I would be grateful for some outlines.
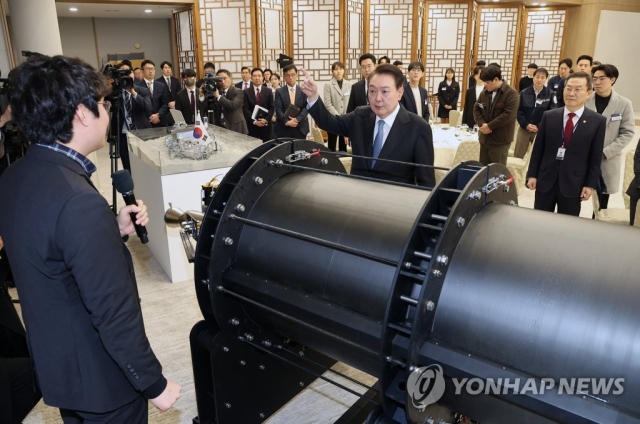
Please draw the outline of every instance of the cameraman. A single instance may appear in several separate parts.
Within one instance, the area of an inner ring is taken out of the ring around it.
[[[180,396],[180,385],[166,380],[145,332],[132,259],[123,241],[135,231],[131,215],[140,226],[148,223],[147,209],[143,202],[123,207],[116,217],[89,179],[96,167],[86,156],[104,147],[109,119],[110,103],[103,97],[113,91],[105,76],[78,58],[38,56],[31,58],[19,66],[10,97],[14,122],[32,144],[25,156],[7,170],[0,180],[0,230],[12,267],[19,294],[37,380],[46,404],[58,407],[65,423],[90,422],[146,423],[148,419],[148,399],[161,411],[167,411]]]
[[[147,117],[151,114],[151,94],[147,88],[140,86],[134,86],[133,76],[131,71],[132,67],[131,62],[124,60],[117,65],[118,71],[129,70],[128,74],[124,75],[124,72],[119,75],[119,81],[114,85],[114,78],[110,79],[113,89],[111,97],[121,99],[119,107],[116,104],[112,111],[110,125],[110,135],[118,134],[119,151],[122,164],[124,169],[131,170],[127,142],[127,137],[126,133],[131,130],[138,130],[152,127]],[[119,122],[120,128],[117,127]]]
[[[216,73],[220,80],[218,83],[219,90],[213,91],[212,95],[214,99],[213,101],[217,108],[217,112],[215,115],[216,125],[224,127],[230,130],[244,134],[248,134],[248,130],[243,111],[244,94],[242,90],[232,85],[231,76],[229,70],[221,69]]]

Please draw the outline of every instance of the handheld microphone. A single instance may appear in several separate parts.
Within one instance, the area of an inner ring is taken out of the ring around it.
[[[121,170],[112,174],[112,178],[113,184],[116,190],[121,193],[126,204],[127,205],[137,205],[135,197],[133,193],[134,184],[130,172],[127,170]],[[132,212],[130,215],[137,235],[143,244],[148,243],[148,236],[146,227],[136,224],[136,214]]]

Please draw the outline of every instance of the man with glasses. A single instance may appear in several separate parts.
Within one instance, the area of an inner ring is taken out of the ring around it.
[[[564,91],[565,107],[546,111],[538,127],[538,132],[532,151],[528,174],[527,187],[532,190],[536,190],[534,208],[540,210],[552,212],[557,208],[557,213],[579,216],[582,202],[589,200],[598,182],[606,128],[606,118],[584,106],[593,89],[591,76],[584,72],[575,72],[567,77]]]
[[[151,94],[151,104],[152,102],[151,112],[148,117],[149,122],[151,123],[152,127],[166,127],[170,99],[167,86],[164,84],[154,79],[156,70],[154,62],[150,60],[144,60],[141,65],[144,76],[144,80],[135,82],[136,85],[148,88]]]
[[[428,103],[427,92],[425,88],[418,86],[424,74],[425,69],[423,64],[419,61],[410,63],[408,68],[409,76],[409,83],[405,83],[401,103],[405,108],[408,111],[416,114],[428,122],[430,117]]]
[[[633,107],[630,100],[618,94],[613,88],[619,76],[619,70],[613,65],[606,64],[594,67],[592,71],[595,91],[586,101],[586,108],[595,111],[606,118],[606,129],[601,168],[604,181],[606,187],[599,199],[600,209],[607,209],[610,194],[618,193],[620,186],[620,177],[622,169],[622,151],[633,139],[635,132],[635,120]]]
[[[118,134],[119,152],[123,168],[131,171],[127,137],[126,133],[131,130],[138,130],[152,127],[147,117],[151,114],[151,95],[149,91],[146,87],[135,85],[121,89],[121,108],[117,111],[120,116],[112,114],[110,122],[110,135]],[[132,65],[128,60],[124,60],[117,65],[118,70],[125,69],[131,71]],[[129,77],[134,76],[129,73]],[[112,93],[112,95],[119,93]],[[120,126],[118,129],[118,122]]]
[[[109,120],[109,103],[103,98],[113,91],[105,76],[77,58],[37,55],[18,66],[10,97],[14,122],[32,144],[26,155],[7,170],[0,180],[0,229],[18,290],[37,381],[46,404],[59,408],[64,423],[147,423],[149,399],[161,412],[169,409],[180,396],[180,386],[167,380],[146,336],[131,255],[123,242],[135,231],[132,217],[139,226],[148,224],[147,208],[139,199],[137,205],[124,206],[116,217],[104,198],[91,183],[90,176],[97,168],[86,156],[104,147]]]
[[[578,71],[584,72],[591,75],[591,68],[593,64],[593,58],[588,55],[582,55],[578,57],[576,64]],[[564,107],[564,88],[566,81],[566,77],[565,77],[559,81],[557,90],[556,90],[557,103],[558,107]]]
[[[367,53],[360,56],[359,61],[361,71],[362,79],[352,85],[349,101],[346,112],[351,112],[360,106],[365,106],[369,104],[368,89],[368,84],[367,80],[369,76],[375,68],[376,59],[374,55],[369,53]]]
[[[299,139],[305,139],[309,131],[308,112],[306,108],[307,101],[307,97],[297,84],[298,74],[297,68],[293,65],[287,65],[283,70],[285,84],[276,91],[274,107],[279,125],[276,127],[277,137],[287,137]],[[298,115],[292,116],[286,114],[292,104],[296,109]]]

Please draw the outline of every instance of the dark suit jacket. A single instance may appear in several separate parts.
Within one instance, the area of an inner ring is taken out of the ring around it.
[[[236,82],[235,87],[236,87],[242,90],[243,90],[244,81],[241,81],[237,83]],[[251,80],[250,79],[248,88],[253,88],[253,84]]]
[[[179,91],[176,96],[176,100],[175,109],[181,111],[188,125],[193,125],[195,122],[195,117],[191,105],[190,93],[188,88]],[[202,118],[207,117],[208,105],[207,97],[205,97],[204,101],[200,101],[199,96],[199,89],[194,86],[194,96],[197,110],[199,111]]]
[[[360,106],[365,106],[369,104],[368,100],[368,96],[365,90],[366,86],[364,79],[352,84],[350,96],[347,108],[347,113],[351,112]]]
[[[248,130],[244,116],[243,109],[244,95],[243,90],[232,86],[227,89],[225,96],[220,96],[217,100],[213,100],[222,111],[227,129],[244,134],[248,134]],[[216,114],[216,118],[218,118],[220,114]],[[216,125],[220,125],[219,121]]]
[[[530,86],[520,91],[520,98],[517,119],[520,126],[526,130],[527,125],[532,124],[537,126],[540,122],[544,113],[548,110],[554,109],[556,106],[554,99],[554,91],[546,87],[542,89],[537,97],[533,86]]]
[[[133,126],[130,130],[139,130],[152,127],[152,124],[150,123],[148,118],[151,114],[152,103],[151,102],[151,95],[148,89],[143,86],[135,86],[134,89],[137,95],[131,98],[132,108],[132,112],[131,117]],[[122,107],[120,110],[120,114],[119,129],[117,120],[113,113],[110,121],[111,129],[111,134],[120,133],[122,132],[122,128],[126,120],[124,106],[125,100],[125,96],[123,93],[122,100]]]
[[[307,102],[307,98],[298,85],[296,88],[295,106],[299,108],[300,112],[296,119],[300,122],[296,128],[289,127],[285,125],[290,119],[284,115],[291,102],[290,103],[289,86],[286,84],[276,91],[274,108],[279,123],[277,137],[283,137],[300,138],[305,139],[309,131],[309,123],[307,118],[308,112],[306,108]]]
[[[177,78],[173,77],[174,76],[170,77],[171,84],[170,88],[167,84],[166,80],[164,76],[162,76],[159,78],[155,80],[165,85],[169,90],[169,95],[170,101],[175,101],[176,99],[177,94],[182,88],[180,82]]]
[[[153,93],[151,99],[151,113],[148,115],[159,113],[160,119],[160,123],[151,125],[154,127],[166,127],[167,125],[168,105],[170,98],[166,85],[156,80],[153,85]],[[146,80],[133,82],[135,85],[147,88]]]
[[[380,153],[378,158],[428,165],[434,165],[434,153],[431,128],[428,123],[416,115],[407,112],[401,104],[400,109]],[[369,106],[359,107],[353,112],[337,116],[329,113],[320,99],[308,110],[319,127],[331,133],[349,137],[354,155],[371,157],[373,152],[373,138],[376,116]],[[410,184],[432,187],[435,185],[435,177],[433,168],[407,166],[388,162],[377,161],[371,170],[371,160],[353,157],[351,174]]]
[[[243,109],[249,133],[252,137],[259,138],[266,142],[271,139],[272,122],[272,118],[275,112],[274,104],[274,100],[271,88],[270,88],[263,84],[260,90],[260,101],[258,104],[254,89],[244,90],[244,104]],[[251,119],[256,104],[268,110],[266,118],[268,125],[264,127],[259,127],[254,125],[252,117]]]
[[[403,96],[401,99],[401,103],[407,111],[412,112],[417,114],[417,107],[413,93],[409,84],[404,84],[404,91]],[[421,109],[422,117],[426,122],[430,119],[429,113],[427,93],[426,89],[422,87],[418,87],[419,89],[421,101],[420,104]]]
[[[537,178],[537,189],[543,193],[549,192],[557,179],[562,195],[566,197],[579,197],[583,187],[596,188],[600,174],[600,170],[606,127],[606,118],[586,108],[579,120],[574,133],[567,146],[564,160],[560,161],[556,159],[558,149],[563,143],[563,120],[564,108],[557,108],[544,113],[536,138],[531,155],[527,178]]]
[[[19,293],[29,346],[41,390],[46,403],[55,407],[92,412],[112,411],[134,400],[143,392],[148,399],[158,396],[166,386],[160,364],[153,353],[145,333],[131,257],[122,240],[116,219],[103,196],[97,191],[80,165],[66,155],[32,144],[25,156],[6,171],[0,181],[0,198],[5,199],[0,206],[0,232],[5,243]]]
[[[473,128],[476,123],[474,116],[474,105],[477,100],[476,95],[476,85],[468,88],[465,94],[465,103],[463,111],[463,124],[467,125],[469,128]]]
[[[449,118],[449,110],[457,110],[457,105],[460,93],[460,87],[457,81],[452,81],[451,85],[447,85],[446,81],[442,81],[439,85],[437,94],[438,98],[439,105],[438,107],[437,116],[441,118]],[[448,105],[452,106],[452,109],[445,109],[444,106]]]
[[[636,200],[640,198],[640,139],[635,151],[634,158],[634,172],[635,176],[634,179],[629,186],[626,192],[631,198]]]

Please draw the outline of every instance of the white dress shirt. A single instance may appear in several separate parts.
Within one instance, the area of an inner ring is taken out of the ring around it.
[[[371,142],[373,147],[373,143],[376,138],[378,131],[378,122],[382,120],[386,123],[383,127],[383,139],[382,148],[383,148],[387,138],[395,120],[400,109],[400,104],[398,103],[394,111],[390,115],[383,119],[382,119],[377,116],[375,121],[373,139],[369,141]]]
[[[584,105],[582,107],[574,112],[572,112],[576,114],[573,118],[574,130],[575,132],[575,127],[576,127],[580,118],[583,113],[585,108]],[[563,116],[563,132],[568,120],[568,115],[570,112],[565,106]]]

